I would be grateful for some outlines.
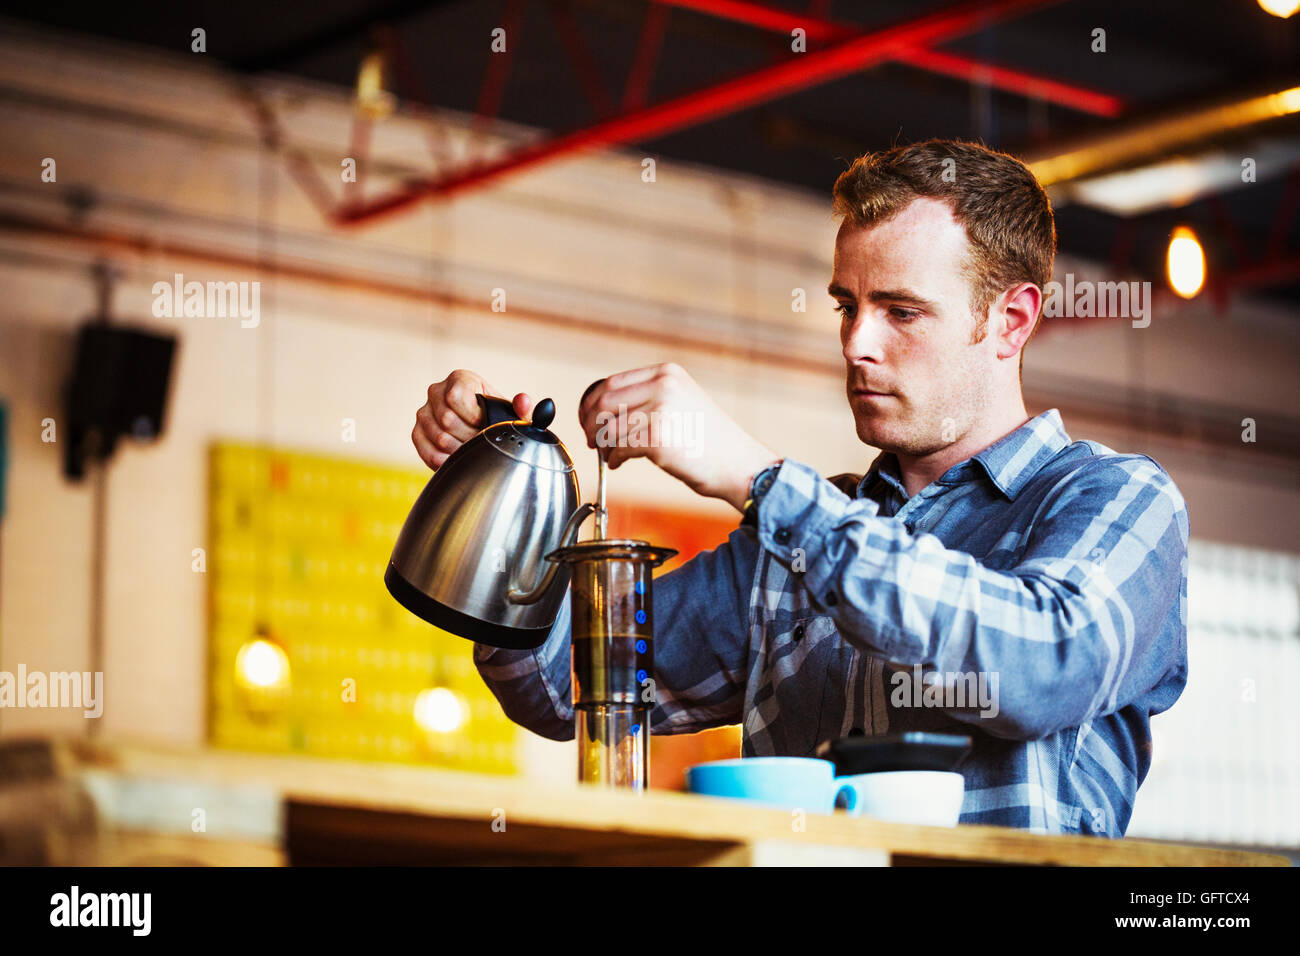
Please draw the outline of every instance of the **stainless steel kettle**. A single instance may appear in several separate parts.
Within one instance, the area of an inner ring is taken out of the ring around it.
[[[482,430],[452,453],[426,484],[401,530],[385,574],[385,585],[396,600],[418,617],[444,630],[490,646],[529,650],[544,643],[567,592],[571,571],[567,564],[547,560],[546,554],[575,543],[581,522],[596,509],[592,504],[579,505],[579,489],[573,461],[559,439],[548,430],[556,411],[550,398],[536,403],[531,422],[517,420],[510,401],[478,395],[485,416]]]

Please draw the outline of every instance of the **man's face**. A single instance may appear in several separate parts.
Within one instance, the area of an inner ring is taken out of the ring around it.
[[[970,306],[971,288],[962,271],[969,252],[969,239],[945,202],[920,197],[888,221],[863,228],[845,221],[837,236],[830,292],[839,304],[848,396],[860,440],[881,449],[920,457],[959,441],[984,414],[994,387],[996,337],[991,326],[981,342],[971,344],[976,322]]]

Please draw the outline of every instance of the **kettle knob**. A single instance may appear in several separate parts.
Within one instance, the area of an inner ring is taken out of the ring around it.
[[[539,428],[546,429],[553,422],[555,414],[555,407],[554,403],[550,398],[540,400],[535,406],[532,415],[532,425]]]

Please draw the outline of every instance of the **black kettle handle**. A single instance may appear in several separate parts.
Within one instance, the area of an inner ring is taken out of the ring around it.
[[[519,420],[514,410],[512,401],[505,399],[478,394],[476,398],[484,414],[480,429],[504,422],[511,422]],[[540,400],[533,408],[531,424],[543,430],[549,427],[554,418],[555,408],[553,401],[549,398]]]
[[[519,417],[514,413],[513,405],[510,400],[478,394],[476,398],[480,407],[483,411],[483,418],[480,425],[480,429],[504,422],[516,421]]]

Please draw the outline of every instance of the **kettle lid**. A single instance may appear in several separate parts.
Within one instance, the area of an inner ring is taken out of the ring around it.
[[[520,421],[514,411],[513,404],[508,400],[478,394],[476,398],[484,414],[482,428],[505,423],[514,424],[518,434],[549,444],[558,445],[560,440],[548,429],[555,417],[555,405],[552,399],[544,398],[534,406],[531,423]]]
[[[479,395],[477,400],[484,411],[484,427],[468,444],[486,443],[508,457],[528,466],[553,471],[573,473],[575,469],[571,458],[558,437],[546,427],[553,421],[555,410],[554,402],[548,398],[536,403],[532,423],[517,419],[510,401]]]

